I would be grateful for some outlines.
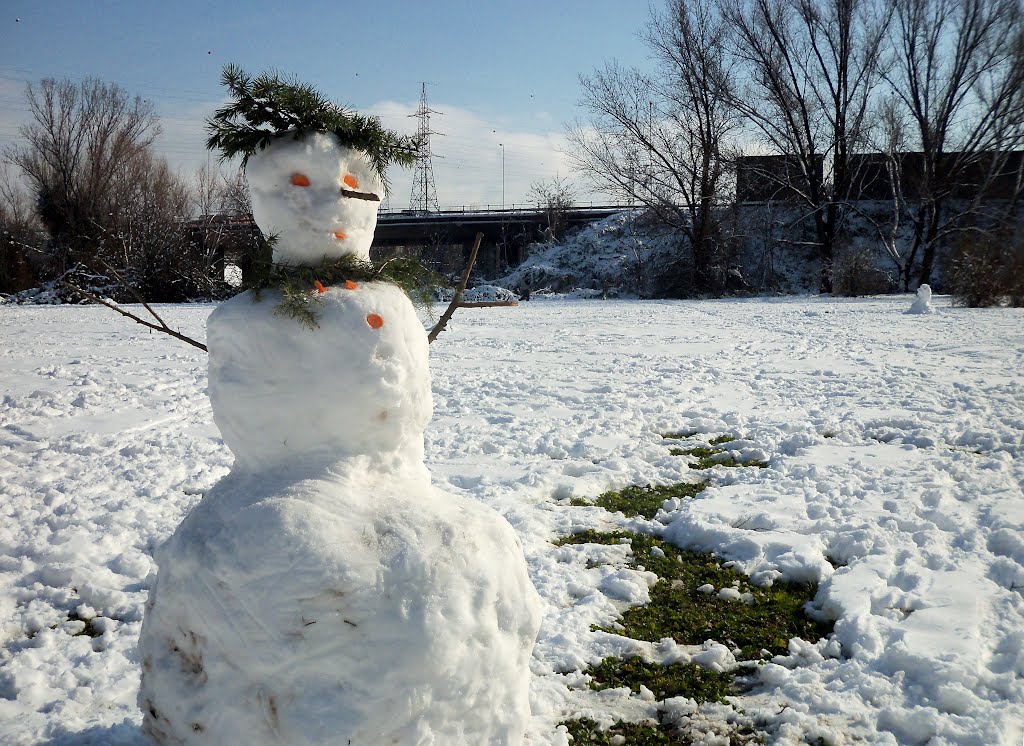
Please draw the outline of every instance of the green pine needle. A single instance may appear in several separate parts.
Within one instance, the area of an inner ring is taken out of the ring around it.
[[[429,306],[438,287],[444,284],[444,280],[415,259],[407,257],[398,257],[376,263],[359,259],[349,254],[336,259],[325,259],[318,267],[313,267],[268,263],[257,272],[253,273],[256,279],[246,287],[253,291],[254,300],[259,302],[262,289],[278,289],[283,296],[274,311],[275,315],[294,319],[311,330],[319,327],[317,309],[320,303],[320,296],[316,289],[317,281],[326,287],[343,283],[347,280],[361,283],[372,282],[386,282],[399,286],[418,306]]]
[[[384,185],[386,194],[391,189],[386,176],[387,167],[393,163],[408,167],[414,163],[420,144],[416,138],[400,135],[385,128],[377,117],[362,115],[331,102],[312,86],[288,79],[275,72],[264,73],[254,79],[236,65],[230,64],[223,68],[221,81],[228,89],[233,101],[218,110],[205,124],[209,135],[206,145],[209,150],[220,150],[222,161],[241,154],[243,165],[252,154],[263,149],[275,139],[291,136],[296,139],[309,132],[327,132],[335,134],[343,145],[366,153],[374,169]]]

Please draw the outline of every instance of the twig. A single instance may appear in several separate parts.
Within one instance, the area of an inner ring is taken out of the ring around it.
[[[67,288],[82,295],[87,298],[147,327],[167,334],[207,352],[207,347],[201,343],[168,327],[148,305],[144,304],[147,308],[160,322],[159,326],[143,319],[104,299],[65,280],[61,279],[57,283]]]
[[[465,270],[460,283],[456,290],[452,300],[448,307],[428,335],[428,344],[433,342],[440,333],[445,330],[447,323],[460,306],[461,298],[468,282],[483,238],[483,233],[478,232]]]

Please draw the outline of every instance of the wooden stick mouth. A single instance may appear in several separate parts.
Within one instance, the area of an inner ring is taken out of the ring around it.
[[[380,202],[381,198],[377,195],[372,193],[355,191],[343,187],[339,189],[343,197],[359,199],[363,200]]]

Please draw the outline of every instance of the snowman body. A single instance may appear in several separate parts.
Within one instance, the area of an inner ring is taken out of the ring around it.
[[[399,289],[381,282],[330,288],[319,296],[317,330],[275,315],[276,293],[266,291],[258,303],[245,293],[221,305],[208,319],[209,389],[215,421],[236,458],[232,472],[207,493],[157,554],[159,573],[147,606],[140,644],[143,672],[139,701],[148,737],[160,744],[519,744],[528,718],[529,661],[539,622],[539,603],[528,577],[519,539],[506,521],[481,504],[435,490],[423,462],[423,432],[432,412],[426,336],[410,302]],[[344,214],[333,224],[318,249],[322,255],[289,256],[282,241],[279,260],[314,263],[351,239],[354,219]],[[264,151],[285,164],[284,180],[313,170],[300,159]],[[262,174],[253,185],[254,195],[265,186]],[[321,149],[309,148],[312,159],[323,159]],[[376,203],[356,197],[362,204],[376,212]]]

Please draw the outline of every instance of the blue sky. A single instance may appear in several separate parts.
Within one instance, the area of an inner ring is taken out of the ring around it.
[[[439,200],[443,204],[498,203],[501,199],[501,152],[504,144],[506,204],[524,199],[532,181],[568,172],[561,150],[565,124],[580,115],[578,77],[613,57],[627,64],[646,66],[648,53],[636,35],[647,20],[648,4],[626,0],[521,0],[513,3],[389,0],[288,3],[253,0],[249,2],[135,2],[4,0],[0,24],[0,148],[17,140],[17,125],[25,120],[24,84],[45,77],[100,77],[154,102],[165,128],[159,147],[182,170],[193,170],[206,160],[202,122],[224,97],[218,79],[223,64],[234,61],[253,74],[273,68],[317,86],[332,99],[381,116],[389,126],[411,132],[416,121],[405,116],[417,107],[421,81],[427,83],[431,107],[443,113],[431,120],[434,129],[447,135],[433,139],[435,177]],[[395,172],[392,204],[399,208],[409,201],[409,176]]]

